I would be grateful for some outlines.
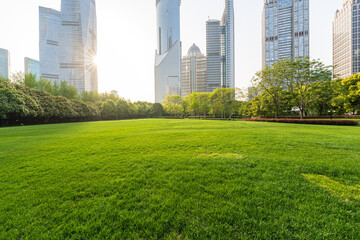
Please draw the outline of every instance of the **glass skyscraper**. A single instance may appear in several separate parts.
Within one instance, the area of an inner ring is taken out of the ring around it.
[[[10,76],[10,54],[8,50],[4,49],[0,49],[0,77],[7,78],[11,77]]]
[[[222,21],[211,19],[206,22],[206,32],[207,54],[207,91],[211,92],[218,88],[224,87],[225,88],[235,87],[235,48],[234,25],[234,13],[233,0],[225,0],[225,9],[223,14]]]
[[[335,78],[345,78],[349,76],[360,72],[360,0],[343,0],[343,4],[341,10],[336,11],[333,23],[333,73]]]
[[[309,0],[264,0],[263,20],[262,31],[263,55],[263,66],[272,64],[284,58],[293,58],[309,56]]]
[[[50,9],[40,8],[40,67],[41,75],[46,78],[63,81],[67,81],[71,85],[77,88],[79,92],[86,91],[96,91],[98,88],[98,76],[97,67],[94,60],[97,54],[97,28],[96,5],[95,0],[61,0],[61,12]]]
[[[222,65],[222,57],[221,24],[220,20],[208,20],[206,23],[206,38],[207,60],[207,78],[206,82],[207,92],[212,92],[216,89],[221,87]]]
[[[156,0],[157,18],[157,49],[155,59],[155,103],[161,103],[166,95],[181,95],[181,53],[180,30],[180,12],[181,0]]]
[[[47,79],[59,82],[60,80],[59,50],[59,37],[61,22],[60,12],[49,8],[39,7],[39,46],[40,76],[41,76]]]
[[[192,93],[197,92],[206,92],[206,57],[201,52],[199,47],[193,44],[189,50],[187,56],[184,56],[182,60],[182,96],[186,96]]]
[[[40,77],[40,65],[39,61],[26,57],[24,60],[25,72],[25,74],[32,74],[36,76],[38,80]]]
[[[234,11],[233,0],[225,0],[225,9],[222,18],[222,29],[221,27],[222,35],[222,81],[221,85],[225,88],[231,88],[235,87],[235,46],[234,23]]]

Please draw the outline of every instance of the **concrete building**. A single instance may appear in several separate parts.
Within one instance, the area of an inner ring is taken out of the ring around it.
[[[343,4],[341,10],[336,11],[333,23],[333,73],[336,78],[345,78],[349,76],[360,72],[360,1],[350,0],[343,0]]]
[[[181,0],[156,0],[157,20],[157,50],[155,56],[155,103],[161,103],[166,95],[181,95],[181,53],[180,30],[180,12]]]
[[[24,63],[25,74],[32,74],[36,76],[38,80],[40,77],[40,65],[39,61],[26,57],[25,56]]]
[[[5,78],[9,78],[10,76],[11,71],[10,68],[11,67],[10,62],[10,54],[8,50],[0,48],[0,77]]]
[[[183,57],[182,62],[182,74],[181,72],[182,80],[182,95],[183,97],[191,94],[195,92],[206,92],[206,57],[201,52],[199,47],[194,44],[190,48],[187,55]]]
[[[263,66],[272,64],[284,58],[290,58],[305,57],[309,56],[309,0],[264,0],[264,4],[262,24],[263,63]]]
[[[98,88],[98,74],[97,67],[94,61],[97,54],[97,28],[96,5],[95,0],[61,0],[61,12],[40,7],[40,72],[43,77],[59,81],[66,81],[71,85],[77,88],[79,92],[86,91],[96,91]]]

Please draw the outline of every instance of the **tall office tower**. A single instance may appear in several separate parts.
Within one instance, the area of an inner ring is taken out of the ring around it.
[[[40,65],[39,61],[26,57],[24,60],[25,72],[25,74],[32,74],[36,76],[38,80],[40,77]]]
[[[309,56],[309,0],[264,0],[263,21],[262,29],[263,57],[263,66],[270,65],[284,58],[290,58],[305,57]]]
[[[60,79],[68,81],[70,85],[75,86],[79,92],[86,91],[96,91],[98,88],[98,76],[97,67],[94,61],[97,54],[97,28],[96,5],[95,0],[62,0],[61,5],[61,18],[60,41],[60,52],[59,56],[60,70]]]
[[[349,76],[360,72],[360,2],[353,0],[343,0],[342,10],[336,10],[335,17],[333,23],[333,73],[336,78],[345,78]]]
[[[206,56],[203,55],[198,47],[194,43],[189,50],[188,55],[183,57],[182,62],[182,71],[181,75],[182,79],[182,96],[186,96],[192,93],[197,92],[206,92]]]
[[[181,53],[180,30],[180,12],[181,0],[156,0],[157,18],[157,45],[158,43],[155,59],[155,103],[161,103],[166,95],[181,95]]]
[[[222,35],[222,81],[221,85],[225,88],[231,88],[235,87],[235,46],[234,23],[234,11],[233,0],[225,0],[225,9],[222,18],[222,29],[221,27]]]
[[[40,76],[55,81],[59,82],[60,80],[59,52],[59,43],[60,21],[60,12],[49,8],[39,7],[39,40],[40,72]]]
[[[207,92],[213,92],[216,88],[221,88],[222,84],[222,49],[221,32],[222,34],[221,27],[221,22],[218,20],[208,20],[206,23],[206,43],[207,53],[206,57],[207,73],[207,77],[206,84]]]
[[[8,50],[0,48],[0,78],[9,78],[10,76],[10,54]]]

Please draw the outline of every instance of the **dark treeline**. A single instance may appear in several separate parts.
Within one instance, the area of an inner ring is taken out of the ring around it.
[[[10,80],[6,79],[0,79],[0,118],[1,126],[12,125],[54,123],[102,120],[110,120],[140,118],[153,117],[160,117],[163,113],[162,105],[145,102],[137,102],[133,103],[120,98],[114,90],[110,93],[84,92],[81,95],[64,81],[59,84],[54,83],[49,80],[41,78],[37,80],[35,75],[25,75],[17,74],[15,79]]]

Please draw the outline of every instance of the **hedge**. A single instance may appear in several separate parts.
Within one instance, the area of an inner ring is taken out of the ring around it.
[[[333,120],[305,119],[274,119],[256,118],[252,118],[250,119],[242,119],[242,121],[251,121],[270,122],[283,123],[302,124],[306,124],[325,125],[333,125],[352,126],[357,126],[360,124],[356,121],[346,120]]]
[[[14,84],[8,81],[0,80],[0,124],[3,126],[9,125],[30,124],[55,123],[64,122],[70,122],[96,120],[101,118],[100,110],[93,104],[75,100],[70,100],[66,98],[58,96],[54,96],[44,91],[30,88],[20,85]]]

